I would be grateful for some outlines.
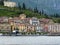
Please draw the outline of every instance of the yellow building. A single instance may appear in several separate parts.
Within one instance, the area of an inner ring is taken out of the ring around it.
[[[24,14],[20,14],[19,18],[20,16],[20,19],[25,19],[26,17],[26,15]]]
[[[11,30],[14,31],[14,28],[17,26],[13,23],[15,22],[11,22],[10,24],[11,26]]]
[[[25,24],[21,24],[18,26],[19,32],[26,32],[27,30],[27,26]]]

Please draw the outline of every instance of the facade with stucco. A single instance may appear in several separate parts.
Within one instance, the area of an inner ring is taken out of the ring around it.
[[[15,2],[5,1],[4,2],[4,6],[11,7],[16,7],[16,3]]]

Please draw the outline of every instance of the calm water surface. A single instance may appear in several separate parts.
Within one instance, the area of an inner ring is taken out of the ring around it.
[[[0,36],[0,45],[10,45],[8,44],[13,45],[60,45],[60,36],[10,36],[12,37],[8,36]]]

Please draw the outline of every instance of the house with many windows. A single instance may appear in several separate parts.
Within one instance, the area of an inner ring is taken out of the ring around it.
[[[11,7],[16,7],[17,3],[16,5],[16,2],[6,1],[4,1],[4,2],[4,6]]]
[[[26,18],[26,15],[24,14],[20,14],[20,16],[18,17],[12,17],[14,18],[10,17],[9,18],[7,17],[0,17],[0,30],[2,30],[11,31],[12,29],[12,32],[17,29],[20,31],[18,32],[35,32],[33,31],[38,32],[50,32],[54,33],[57,32],[55,33],[60,32],[60,24],[59,23],[55,23],[50,19],[46,19],[44,18],[38,19],[35,17],[30,18]]]
[[[56,23],[52,24],[48,24],[48,31],[52,33],[59,33],[60,31],[60,24]]]
[[[33,25],[39,25],[39,20],[36,18],[34,17],[30,19],[30,24]]]
[[[11,30],[11,25],[9,24],[0,24],[0,31],[3,32],[3,31],[8,32]]]

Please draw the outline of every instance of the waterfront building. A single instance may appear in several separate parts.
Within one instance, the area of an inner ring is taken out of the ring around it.
[[[9,24],[0,24],[0,31],[5,32],[3,31],[7,32],[11,30],[11,25]]]
[[[34,17],[30,19],[30,24],[33,25],[39,25],[39,20],[36,18]]]
[[[43,28],[43,32],[48,32],[48,26],[50,25],[44,24]]]
[[[15,23],[13,22],[10,23],[11,27],[11,31],[13,32],[16,27]]]
[[[60,24],[56,23],[52,24],[48,24],[48,31],[54,33],[59,33],[60,31]]]
[[[36,33],[37,32],[42,32],[43,28],[41,25],[39,25],[35,26]]]
[[[4,30],[5,29],[5,30],[12,30],[12,32],[17,29],[16,28],[18,28],[19,32],[34,32],[35,30],[36,32],[60,32],[60,24],[57,23],[55,23],[51,19],[45,19],[45,18],[42,18],[42,19],[37,19],[36,17],[32,17],[32,18],[26,18],[26,15],[25,14],[20,14],[20,16],[19,17],[8,18],[8,17],[0,17],[0,23],[1,25],[0,25],[0,29]],[[6,26],[6,28],[9,27],[8,29],[6,29],[4,28],[4,26]],[[6,26],[7,25],[9,24],[10,25],[10,27],[9,26]],[[2,26],[3,24],[4,26]],[[2,28],[3,27],[3,29]],[[5,25],[4,24],[5,24]]]
[[[34,26],[30,24],[28,24],[27,27],[27,32],[34,32],[35,30],[35,26]]]
[[[19,30],[19,32],[27,32],[27,26],[26,25],[21,23],[22,24],[19,24],[17,25]]]

